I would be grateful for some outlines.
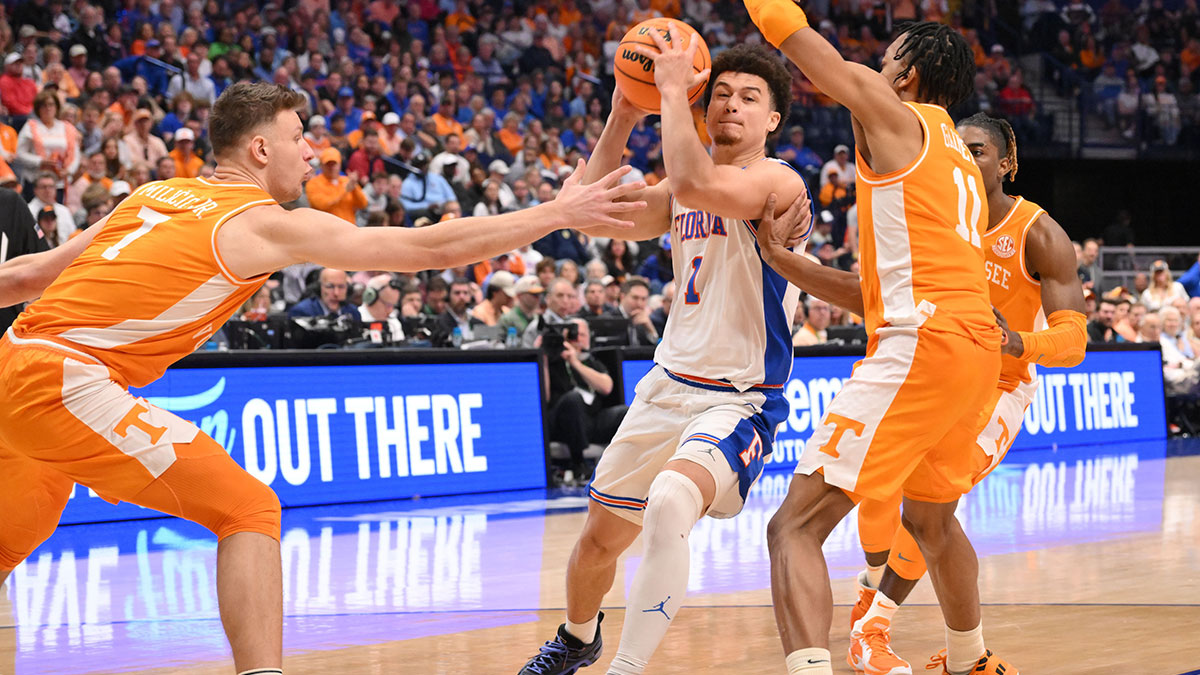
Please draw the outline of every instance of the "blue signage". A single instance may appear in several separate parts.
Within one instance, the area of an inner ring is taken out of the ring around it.
[[[544,487],[546,478],[538,367],[531,363],[498,363],[170,369],[162,379],[133,393],[194,423],[220,443],[242,467],[276,491],[284,507]],[[60,522],[67,523],[147,517],[148,511],[125,502],[115,507],[78,486]]]
[[[1040,384],[1034,401],[1027,411],[1022,431],[1012,446],[1014,450],[1073,445],[1133,441],[1166,438],[1166,427],[1161,358],[1159,351],[1089,352],[1082,364],[1070,369],[1038,369]],[[778,430],[775,447],[766,469],[792,469],[815,425],[819,423],[830,401],[849,377],[857,356],[795,357],[792,374],[784,392],[790,404],[790,415]],[[624,400],[632,404],[636,384],[651,368],[654,362],[647,360],[623,361]]]

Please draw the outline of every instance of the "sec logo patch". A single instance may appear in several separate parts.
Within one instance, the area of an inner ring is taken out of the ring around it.
[[[1016,253],[1016,249],[1014,241],[1012,237],[1008,235],[1002,235],[992,247],[993,252],[999,257],[1005,259],[1012,257]]]

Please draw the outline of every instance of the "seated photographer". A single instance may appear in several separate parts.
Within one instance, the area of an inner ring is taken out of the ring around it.
[[[571,457],[571,468],[578,479],[590,476],[592,470],[585,464],[583,452],[591,443],[607,443],[615,433],[628,407],[624,405],[604,407],[603,400],[613,389],[613,381],[603,364],[589,354],[590,333],[587,321],[576,317],[561,324],[546,324],[541,334],[541,348],[547,359],[547,417],[550,440],[567,444]]]
[[[396,308],[400,298],[400,291],[393,284],[391,274],[381,274],[369,279],[363,292],[362,304],[358,308],[359,314],[364,326],[369,330],[371,341],[375,343],[388,343],[399,342],[404,339],[404,332]],[[386,331],[373,328],[372,324],[384,324]]]
[[[358,313],[356,308],[345,300],[349,289],[349,278],[345,271],[329,268],[325,268],[320,271],[318,285],[319,293],[303,299],[288,310],[288,317],[322,317],[332,314],[344,314],[356,316]]]

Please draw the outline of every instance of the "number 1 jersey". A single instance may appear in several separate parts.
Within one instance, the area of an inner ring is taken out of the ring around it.
[[[778,389],[788,382],[793,360],[791,329],[800,291],[763,261],[756,242],[756,222],[725,218],[687,207],[671,197],[671,240],[676,290],[663,337],[655,352],[655,361],[674,377],[701,387],[747,389],[754,387]]]
[[[159,378],[166,368],[204,343],[265,282],[267,275],[242,280],[227,269],[216,247],[217,233],[229,218],[252,207],[277,203],[257,185],[178,178],[144,184],[117,206],[96,238],[13,324],[13,333],[22,338],[38,337],[92,354],[112,371],[115,380],[128,386],[143,386]]]

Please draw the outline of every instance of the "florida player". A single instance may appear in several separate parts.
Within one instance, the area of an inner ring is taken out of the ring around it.
[[[0,306],[40,296],[0,339],[0,454],[0,582],[53,531],[76,482],[91,488],[108,501],[127,501],[198,522],[218,534],[217,585],[220,613],[238,672],[281,673],[282,596],[279,540],[280,504],[272,491],[236,465],[223,448],[192,424],[129,394],[127,387],[146,385],[208,338],[276,270],[305,260],[336,268],[407,271],[461,265],[507,252],[563,227],[615,229],[627,224],[620,218],[645,204],[619,200],[645,184],[615,185],[627,170],[615,171],[591,185],[580,185],[581,165],[554,201],[517,214],[460,220],[427,229],[359,228],[314,209],[285,210],[279,204],[299,198],[313,154],[296,111],[307,103],[303,96],[277,85],[238,83],[226,90],[213,106],[209,132],[218,165],[213,179],[174,179],[142,185],[102,222],[58,249],[17,259],[0,267]]]
[[[908,25],[883,54],[881,72],[847,61],[809,25],[804,12],[790,0],[744,0],[754,22],[819,89],[850,109],[856,144],[861,283],[843,279],[827,300],[863,315],[870,335],[867,355],[831,403],[800,458],[789,493],[768,527],[774,607],[790,673],[832,673],[828,645],[833,602],[821,545],[832,529],[862,499],[884,500],[904,490],[904,519],[925,554],[946,622],[949,673],[1016,671],[984,648],[977,584],[978,565],[973,548],[953,515],[958,498],[970,489],[975,458],[944,442],[960,426],[977,435],[984,421],[980,418],[999,377],[1001,332],[991,311],[980,235],[987,214],[980,173],[945,109],[972,93],[975,68],[967,42],[952,27],[930,22]],[[767,260],[793,282],[810,291],[799,256],[772,248]]]
[[[776,428],[790,409],[781,394],[792,364],[790,328],[799,292],[763,262],[755,244],[754,223],[771,191],[808,203],[805,182],[788,164],[765,157],[766,138],[782,125],[790,104],[790,77],[781,59],[766,50],[741,45],[722,52],[714,62],[706,96],[708,133],[713,140],[710,157],[696,134],[686,92],[697,81],[691,67],[695,42],[684,50],[676,40],[654,33],[659,52],[642,51],[655,61],[655,81],[661,94],[663,152],[668,178],[641,194],[648,209],[633,216],[637,224],[629,239],[650,239],[670,230],[678,293],[655,357],[656,366],[637,386],[637,396],[615,437],[601,457],[590,490],[588,517],[567,567],[567,622],[520,671],[527,674],[571,673],[598,660],[602,644],[599,630],[601,601],[613,584],[618,556],[642,533],[644,552],[630,591],[621,639],[609,673],[641,673],[684,601],[689,569],[688,535],[702,516],[729,517],[737,513],[771,449]],[[618,165],[631,130],[643,115],[617,93],[585,181]],[[792,220],[795,230],[806,237],[812,214],[806,210]]]
[[[1004,181],[1014,179],[1018,168],[1016,137],[1007,121],[980,113],[958,122],[957,130],[980,169],[988,203],[989,223],[982,239],[990,297],[1006,331],[999,385],[983,413],[988,421],[981,434],[972,437],[961,427],[956,443],[976,454],[981,469],[972,479],[976,485],[1000,463],[1018,434],[1038,386],[1034,364],[1053,367],[1071,367],[1083,361],[1087,340],[1083,293],[1077,273],[1073,245],[1064,230],[1036,203],[1004,193]],[[900,493],[885,502],[863,500],[858,515],[860,535],[870,564],[885,565],[882,580],[864,584],[860,573],[860,597],[851,614],[852,632],[848,661],[859,673],[890,675],[912,673],[909,664],[895,655],[888,645],[893,615],[926,570],[916,542],[900,522]]]

